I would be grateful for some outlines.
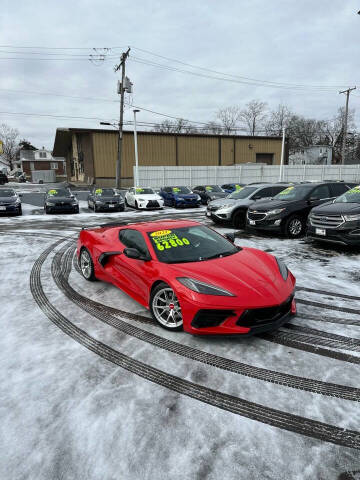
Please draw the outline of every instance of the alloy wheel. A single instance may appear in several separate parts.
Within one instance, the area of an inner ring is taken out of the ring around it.
[[[80,268],[83,275],[86,279],[90,279],[90,278],[92,274],[92,264],[91,260],[90,255],[87,250],[82,250],[81,254],[80,255]]]
[[[173,290],[169,287],[164,287],[155,294],[152,301],[152,309],[155,316],[158,322],[165,327],[170,329],[179,327],[183,325],[183,320],[180,306],[175,294]]]
[[[295,218],[289,223],[289,227],[288,228],[291,235],[291,236],[295,236],[299,235],[302,229],[302,223],[299,219]]]

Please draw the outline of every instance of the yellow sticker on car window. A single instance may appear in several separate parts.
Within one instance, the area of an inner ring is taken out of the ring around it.
[[[360,185],[358,186],[357,186],[351,189],[346,192],[348,194],[359,194],[360,192]]]
[[[212,191],[213,189],[213,187],[209,186],[207,186],[205,187],[206,191]]]
[[[292,185],[291,187],[289,187],[279,193],[279,195],[285,195],[291,192],[294,188]]]
[[[100,187],[99,189],[96,189],[95,192],[96,195],[101,195],[103,191]]]
[[[136,193],[143,193],[144,191],[144,189],[142,188],[136,188]]]
[[[181,191],[180,188],[176,187],[175,187],[172,189],[174,193],[177,193]]]
[[[185,237],[180,238],[174,233],[170,230],[165,230],[161,231],[157,231],[150,234],[151,239],[154,243],[158,251],[162,251],[168,249],[190,245],[190,241]]]
[[[55,195],[59,192],[57,190],[53,189],[52,189],[48,191],[48,194],[51,195]]]
[[[235,185],[236,192],[237,191],[239,191],[243,189],[243,187],[237,184],[238,185]]]

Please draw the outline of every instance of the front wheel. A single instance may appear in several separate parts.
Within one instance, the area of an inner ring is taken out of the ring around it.
[[[297,238],[301,236],[304,232],[305,228],[305,221],[300,217],[295,215],[290,217],[289,217],[285,224],[284,231],[285,229],[285,234],[290,238]]]
[[[85,279],[89,281],[93,281],[97,278],[95,278],[95,274],[94,265],[91,256],[89,252],[86,248],[82,248],[79,259],[79,266],[82,274]]]
[[[150,309],[153,317],[162,328],[173,331],[180,331],[183,327],[183,320],[180,306],[174,291],[170,286],[165,283],[161,283],[155,287],[151,295],[150,304]]]

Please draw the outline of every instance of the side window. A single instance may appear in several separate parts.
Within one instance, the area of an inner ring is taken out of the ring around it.
[[[119,240],[128,248],[135,248],[140,251],[144,256],[149,254],[147,246],[142,234],[136,230],[130,229],[124,229],[119,232]]]
[[[332,184],[331,187],[332,195],[330,196],[337,197],[341,195],[347,191],[348,189],[347,185],[343,183],[335,183],[337,184]]]
[[[317,199],[324,199],[329,198],[331,197],[329,187],[328,185],[321,185],[311,192],[310,197],[313,197]]]
[[[223,185],[222,186],[223,189],[228,189],[229,187],[229,185],[227,184]]]
[[[275,196],[276,195],[287,188],[285,185],[283,186],[276,186],[272,187],[272,196]]]
[[[258,191],[254,194],[253,198],[262,198],[269,197],[273,196],[273,188],[271,187],[266,187],[268,188],[264,188]]]
[[[194,190],[201,191],[203,192],[205,189],[203,186],[198,186],[194,188]]]

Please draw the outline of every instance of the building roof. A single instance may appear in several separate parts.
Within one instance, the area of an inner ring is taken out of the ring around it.
[[[102,129],[72,128],[57,128],[54,142],[53,153],[54,156],[66,156],[67,153],[71,145],[72,137],[72,133],[110,133],[118,135],[118,130]],[[166,136],[189,137],[233,138],[253,140],[256,139],[264,139],[280,141],[283,137],[273,136],[262,136],[240,135],[225,135],[197,133],[172,133],[148,131],[137,131],[137,135],[149,135]],[[133,135],[133,130],[124,130],[123,133]]]

